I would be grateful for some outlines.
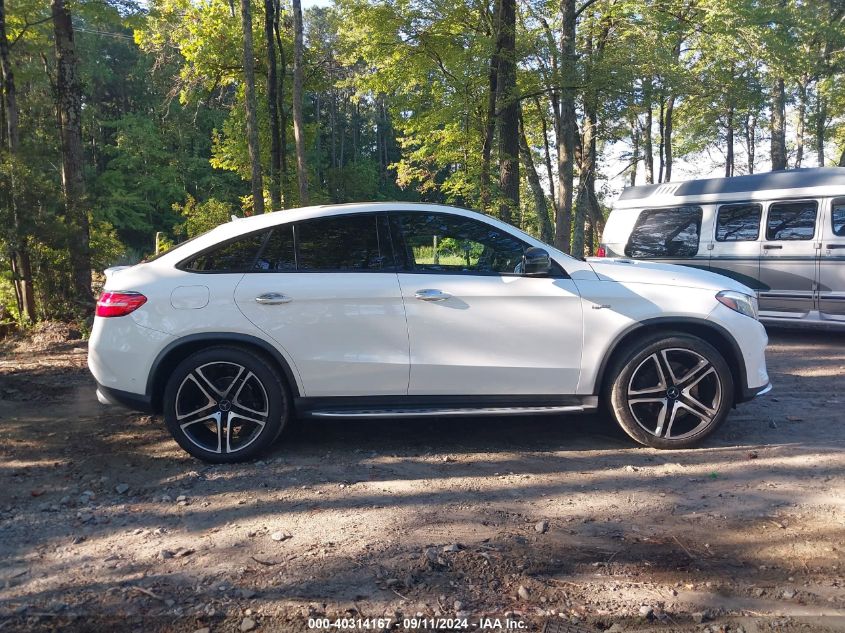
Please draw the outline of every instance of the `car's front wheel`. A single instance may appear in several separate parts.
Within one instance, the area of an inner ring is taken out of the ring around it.
[[[238,347],[220,346],[197,352],[179,364],[168,381],[163,400],[165,423],[178,444],[190,454],[204,461],[216,463],[230,463],[248,459],[267,449],[280,434],[289,416],[289,399],[278,371],[262,357]]]
[[[641,444],[660,449],[687,448],[697,444],[717,429],[727,416],[732,405],[734,389],[732,375],[724,358],[712,345],[695,336],[680,333],[654,336],[627,350],[613,370],[614,377],[609,390],[610,407],[618,423],[627,434]]]

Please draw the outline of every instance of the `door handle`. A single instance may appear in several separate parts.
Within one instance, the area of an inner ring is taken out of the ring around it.
[[[449,299],[452,295],[437,289],[422,289],[415,292],[415,298],[422,301],[435,302],[443,301]]]
[[[845,249],[845,243],[841,243],[837,244],[830,244],[826,245],[826,249],[830,250],[839,249]]]
[[[293,298],[278,292],[270,292],[259,295],[255,299],[256,302],[262,305],[277,305],[291,302]]]
[[[783,246],[781,245],[766,244],[762,246],[764,250],[778,250],[783,248]]]

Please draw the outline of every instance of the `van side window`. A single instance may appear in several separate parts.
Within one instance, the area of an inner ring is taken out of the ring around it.
[[[832,206],[832,226],[833,232],[836,236],[845,237],[845,198],[838,198],[833,201]]]
[[[801,201],[799,202],[785,202],[772,204],[769,208],[767,222],[766,239],[774,241],[810,240],[814,237],[817,212],[817,201]]]
[[[723,205],[719,207],[716,226],[716,240],[720,242],[745,241],[758,240],[762,213],[762,208],[761,204],[744,203],[740,204]]]
[[[684,206],[671,208],[642,210],[625,248],[626,256],[637,258],[676,258],[693,257],[698,253],[702,216],[702,208],[697,206]]]

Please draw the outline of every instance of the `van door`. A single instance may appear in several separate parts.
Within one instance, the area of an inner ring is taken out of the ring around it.
[[[715,231],[710,254],[710,270],[734,279],[756,290],[760,290],[760,231],[763,208],[761,203],[753,202],[745,202],[719,205],[715,212]]]
[[[831,201],[827,207],[830,215],[822,221],[821,237],[822,245],[819,263],[818,303],[820,315],[823,319],[845,322],[845,198],[836,198]]]
[[[814,307],[817,260],[815,242],[817,233],[818,205],[817,200],[770,202],[766,215],[765,232],[760,251],[760,276],[761,288],[759,292],[760,311],[761,317],[804,318]]]

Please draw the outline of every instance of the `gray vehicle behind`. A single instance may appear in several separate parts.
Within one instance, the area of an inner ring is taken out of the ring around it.
[[[754,289],[758,296],[761,320],[768,323],[845,328],[845,168],[816,168],[774,172],[744,176],[631,187],[625,189],[614,205],[603,234],[600,256],[650,260],[698,267],[731,277]]]

